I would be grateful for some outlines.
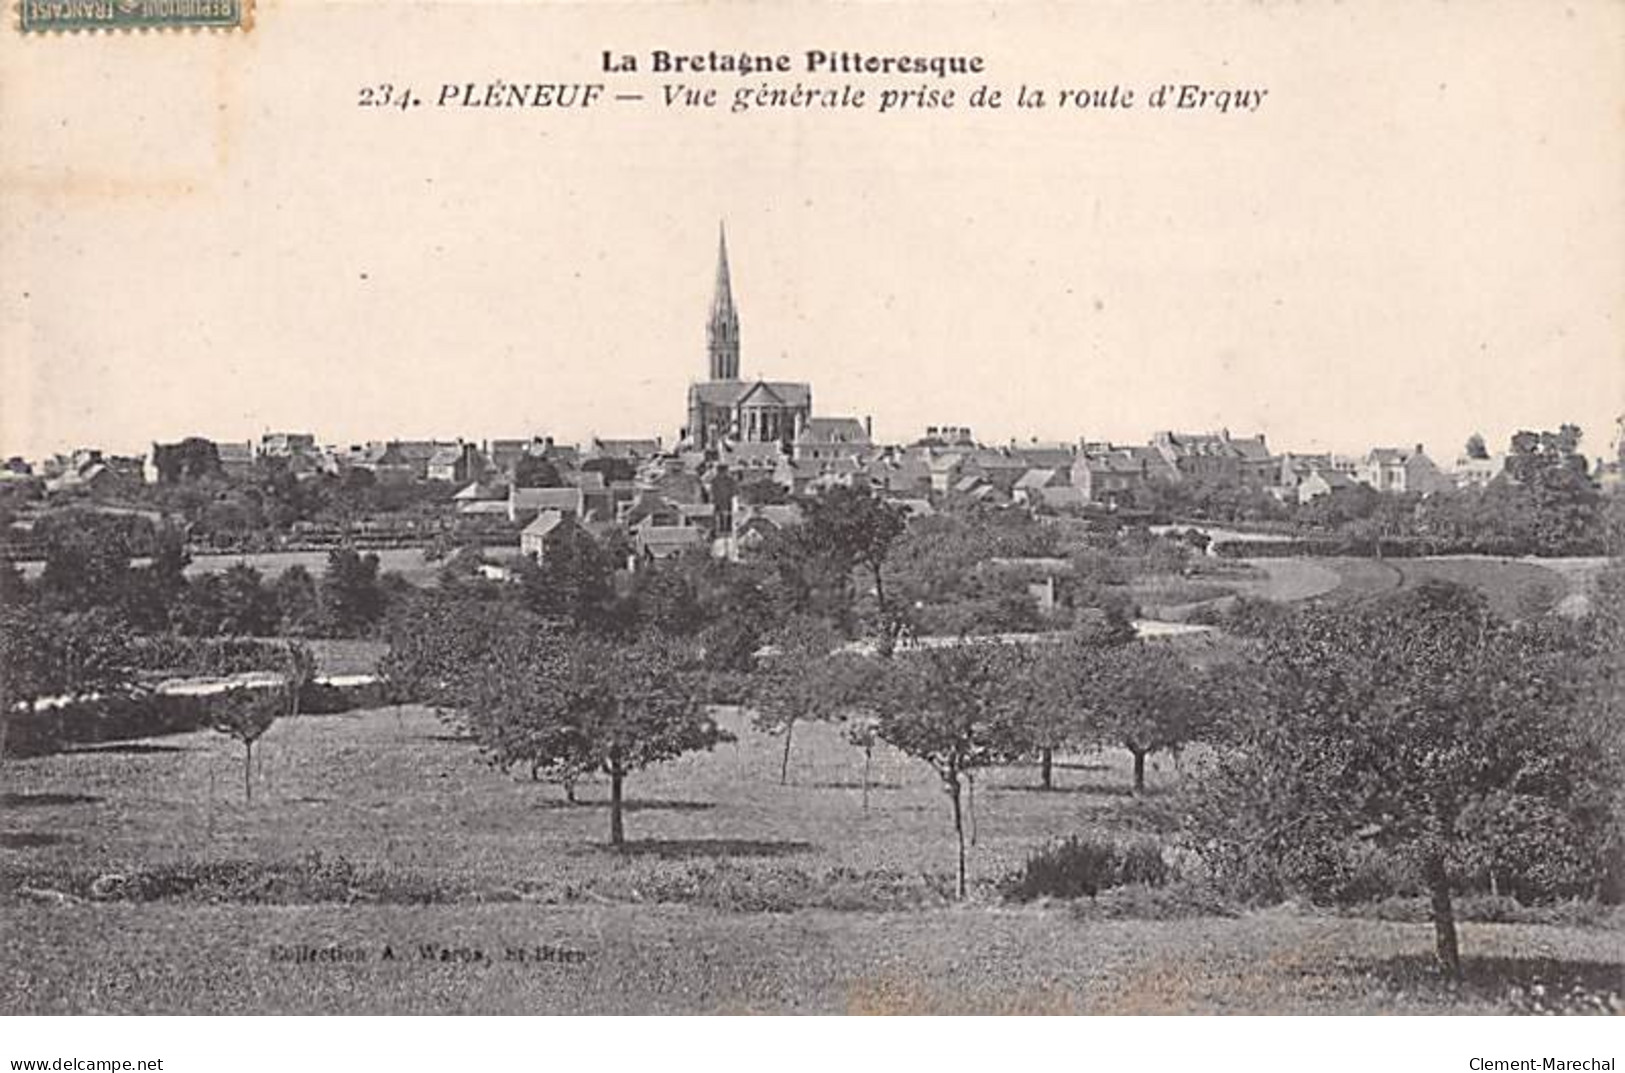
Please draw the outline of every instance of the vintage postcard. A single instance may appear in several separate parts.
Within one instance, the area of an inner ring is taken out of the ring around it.
[[[1615,2],[663,3],[20,0],[0,40],[0,1014],[1488,1014],[1625,1012],[1624,684],[1625,6]],[[1476,1069],[1613,1069],[1611,1053],[1550,1054],[1475,1054]]]

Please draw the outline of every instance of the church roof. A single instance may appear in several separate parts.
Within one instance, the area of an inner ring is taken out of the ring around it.
[[[863,423],[854,417],[814,417],[808,419],[797,439],[797,443],[802,445],[845,444],[868,444],[870,439]]]
[[[810,407],[811,387],[806,383],[757,381],[705,381],[690,385],[690,399],[709,405],[730,408],[738,406],[759,391],[765,392],[769,399],[789,408]]]

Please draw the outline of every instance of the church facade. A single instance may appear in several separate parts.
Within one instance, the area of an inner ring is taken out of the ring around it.
[[[775,443],[790,448],[811,416],[811,386],[806,383],[740,379],[740,322],[732,294],[726,238],[724,233],[719,238],[715,287],[707,326],[708,380],[690,384],[683,441],[693,450],[715,450],[725,443]]]

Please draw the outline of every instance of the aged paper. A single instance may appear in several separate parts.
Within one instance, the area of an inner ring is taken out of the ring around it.
[[[1596,497],[1617,490],[1625,396],[1625,5],[1607,0],[1442,2],[620,3],[483,2],[21,3],[0,35],[0,460],[40,491],[6,502],[9,547],[28,585],[43,585],[52,503],[186,524],[187,575],[250,561],[268,586],[291,563],[320,578],[342,544],[429,588],[459,544],[427,517],[481,515],[490,542],[545,561],[563,531],[618,524],[620,587],[693,542],[740,561],[798,508],[716,493],[713,466],[784,483],[790,499],[864,475],[909,522],[975,499],[1088,525],[1115,514],[1182,529],[1134,495],[1148,469],[1214,451],[1253,494],[1267,485],[1285,513],[1243,540],[1298,538],[1291,511],[1357,486],[1398,494],[1443,490],[1482,489],[1518,431],[1574,427]],[[1181,752],[1024,752],[1018,767],[949,784],[846,717],[775,738],[733,706],[698,760],[684,743],[627,778],[627,859],[603,846],[611,792],[620,850],[621,776],[591,770],[573,807],[540,759],[495,771],[434,710],[379,692],[343,717],[283,719],[272,730],[141,740],[69,771],[66,752],[4,761],[7,892],[31,926],[0,941],[3,1012],[448,1012],[1361,1013],[1456,1009],[1399,983],[1324,983],[1340,957],[1391,968],[1435,950],[1422,896],[1408,919],[1346,926],[1332,910],[1122,910],[1010,907],[1001,892],[1038,848],[1089,830],[1158,830],[1139,791],[1176,793]],[[324,688],[382,688],[387,615],[290,628],[294,594],[259,628],[175,616],[154,632],[312,638]],[[1501,545],[1387,548],[1412,537],[1370,524],[1348,566],[1255,567],[1244,583],[1303,597],[1407,585],[1385,554],[1487,556]],[[1468,922],[1469,958],[1549,956],[1618,1012],[1619,931],[1522,932]],[[337,489],[358,469],[367,485],[445,485],[439,507],[272,516],[274,477]],[[1588,608],[1609,547],[1576,542],[1499,556],[1562,558],[1497,609]],[[860,578],[839,642],[883,651],[962,629],[887,617],[884,570]],[[1134,629],[1175,639],[1217,627],[1183,609],[1211,596],[1195,566],[1135,590]],[[273,876],[202,917],[154,876],[226,884],[211,867]],[[1047,565],[1077,551],[1018,558],[1041,613],[1072,598]],[[1465,991],[1464,1008],[1502,1012],[1521,978]],[[499,555],[469,566],[480,584],[520,584]],[[1071,797],[1029,794],[1041,756]],[[514,459],[535,455],[549,475],[524,488]],[[1007,461],[956,470],[973,444]],[[1470,879],[1510,898],[1493,868]],[[1178,429],[1210,437],[1182,455]],[[137,568],[163,552],[137,542]]]

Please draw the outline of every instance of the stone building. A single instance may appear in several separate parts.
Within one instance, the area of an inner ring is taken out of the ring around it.
[[[685,445],[696,450],[715,450],[724,443],[775,443],[791,448],[811,416],[811,387],[805,383],[740,379],[740,322],[733,298],[725,234],[720,235],[715,287],[707,328],[709,379],[689,385],[687,419],[683,435]]]

